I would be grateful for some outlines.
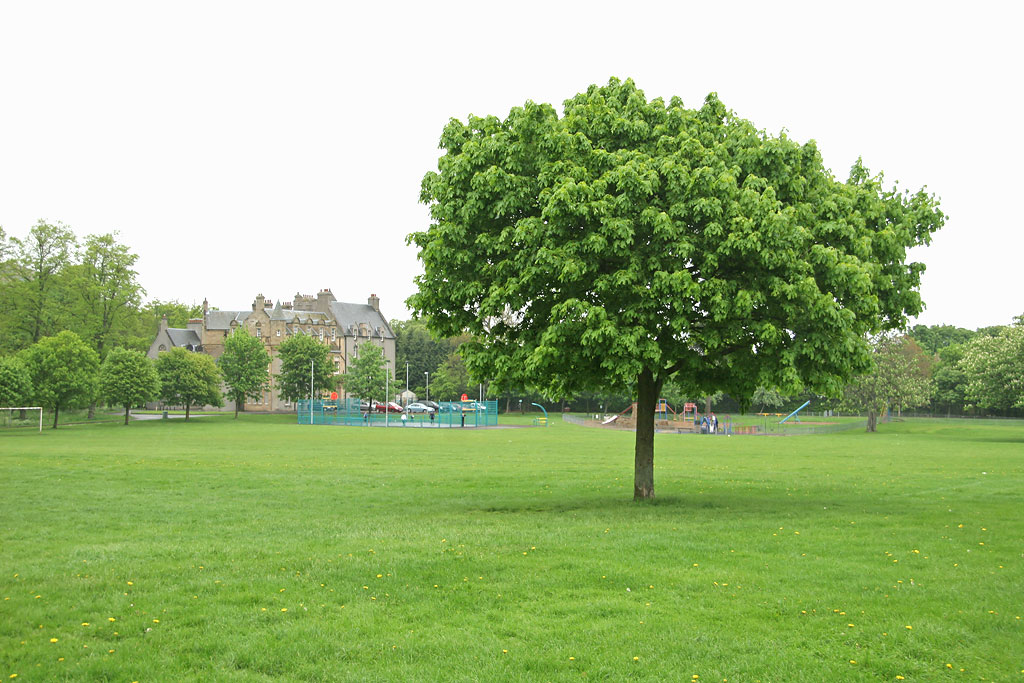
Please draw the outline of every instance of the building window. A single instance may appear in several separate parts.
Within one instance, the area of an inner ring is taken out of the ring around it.
[[[281,331],[282,330],[278,329],[276,331],[276,336],[279,337],[281,336]]]
[[[257,323],[255,329],[257,338],[261,338],[262,336],[262,332],[261,327],[259,323]]]

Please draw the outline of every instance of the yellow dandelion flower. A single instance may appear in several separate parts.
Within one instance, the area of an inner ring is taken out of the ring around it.
[[[64,661],[64,657],[59,657],[58,660],[60,662]]]
[[[639,657],[638,656],[634,656],[633,659],[633,661],[638,661],[639,659]]]
[[[115,622],[116,620],[117,619],[113,617],[109,617],[108,620],[110,622]]]
[[[852,628],[854,627],[854,624],[850,623],[846,625],[849,627]]]
[[[51,643],[55,643],[59,641],[58,640],[57,638],[51,638],[50,641]]]
[[[570,656],[569,659],[570,661],[574,661],[575,659],[575,657],[574,656]]]
[[[160,623],[159,619],[153,619],[152,622],[155,623]]]
[[[953,668],[952,665],[953,664],[947,663],[946,666],[946,668],[951,669]]]
[[[91,624],[88,622],[82,622],[82,626],[85,627],[87,627]]]
[[[908,630],[912,630],[913,627],[911,625],[907,625],[904,627]]]
[[[501,651],[505,654],[509,653],[508,652],[508,650],[506,649],[504,649]]]
[[[850,661],[849,659],[849,663],[852,664],[856,664],[856,661],[851,659]]]
[[[904,680],[904,677],[901,675],[896,675],[896,680]]]
[[[281,608],[281,612],[286,612],[289,610],[286,608]]]
[[[376,578],[382,578],[382,574],[378,574],[377,573]]]
[[[132,581],[128,581],[127,584],[127,585],[131,586],[134,585]]]
[[[110,649],[109,651],[108,649],[108,653],[113,653],[116,651],[112,649]]]

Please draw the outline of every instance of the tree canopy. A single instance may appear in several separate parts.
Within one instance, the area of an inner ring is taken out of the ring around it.
[[[1024,405],[1024,325],[1018,325],[1004,328],[997,336],[978,336],[963,347],[963,356],[960,362],[966,384],[966,397],[982,407],[1006,408]]]
[[[192,405],[205,405],[220,406],[224,404],[220,390],[221,374],[214,361],[210,356],[178,347],[160,353],[154,363],[160,380],[160,398],[167,404],[185,406],[187,421],[190,417],[190,409]]]
[[[41,406],[53,411],[54,417],[53,428],[57,428],[60,410],[88,404],[95,395],[99,355],[75,333],[65,330],[51,337],[45,337],[24,351],[21,356],[29,372],[35,401]]]
[[[349,395],[370,401],[381,399],[385,401],[390,400],[386,395],[386,385],[390,371],[386,366],[382,348],[373,343],[365,342],[359,346],[357,356],[350,360],[349,366],[342,379],[342,384]]]
[[[932,392],[930,373],[922,364],[920,347],[910,338],[891,333],[879,335],[873,340],[873,367],[871,371],[856,378],[845,390],[843,404],[849,410],[866,411],[868,415],[867,431],[876,432],[877,417],[891,407],[899,410],[926,404]]]
[[[329,348],[314,337],[302,334],[296,334],[283,341],[278,348],[281,372],[277,377],[277,385],[280,395],[290,402],[295,402],[301,399],[310,398],[311,384],[311,361],[313,365],[313,392],[320,392],[333,389],[337,383],[335,368],[329,357]]]
[[[18,359],[14,357],[0,357],[0,407],[24,407],[31,397],[32,392],[31,377],[25,365]]]
[[[839,394],[849,377],[870,368],[869,334],[901,326],[923,307],[918,291],[923,264],[906,262],[908,248],[926,243],[945,220],[933,195],[888,189],[858,161],[844,183],[828,172],[814,143],[799,144],[784,134],[772,137],[729,111],[712,93],[699,109],[687,109],[679,98],[648,100],[632,81],[611,80],[566,100],[561,118],[551,105],[527,102],[503,119],[491,116],[449,121],[440,139],[444,154],[422,183],[421,200],[430,206],[430,228],[410,235],[425,269],[409,304],[438,335],[472,334],[463,354],[475,377],[492,379],[498,386],[529,385],[555,397],[590,389],[628,390],[638,397],[634,497],[653,497],[653,425],[655,404],[664,381],[674,377],[694,396],[722,391],[749,398],[759,385]]]
[[[269,369],[271,358],[260,339],[250,335],[243,327],[239,327],[225,340],[223,353],[217,360],[228,390],[228,395],[234,403],[236,419],[240,406],[244,405],[247,398],[258,399],[269,385],[270,377]]]
[[[143,352],[120,348],[110,349],[100,368],[99,383],[100,395],[111,404],[123,406],[125,410],[125,425],[129,422],[131,407],[150,400],[157,396],[160,388],[160,381],[153,362]]]

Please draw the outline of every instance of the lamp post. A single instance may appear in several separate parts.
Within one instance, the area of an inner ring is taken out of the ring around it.
[[[385,363],[386,377],[385,400],[385,426],[387,427],[389,423],[389,407],[390,402],[389,397],[389,381],[390,373],[389,368],[390,360],[386,358]]]
[[[429,401],[429,371],[425,371],[426,379],[426,400]]]
[[[410,362],[406,361],[406,395],[405,400],[408,400],[409,386],[409,363]]]

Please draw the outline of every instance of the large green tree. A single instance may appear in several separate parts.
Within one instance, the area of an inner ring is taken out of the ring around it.
[[[168,405],[184,405],[186,422],[190,417],[190,409],[192,405],[202,405],[223,406],[223,401],[220,389],[221,374],[212,358],[206,354],[193,352],[179,346],[160,353],[154,363],[160,380],[160,398]]]
[[[309,398],[311,389],[316,393],[334,389],[338,383],[335,368],[329,357],[329,348],[317,339],[309,335],[295,334],[280,344],[278,348],[281,369],[276,382],[280,394],[285,400],[293,403],[299,400]]]
[[[3,343],[9,348],[23,348],[38,341],[43,337],[54,334],[66,326],[69,292],[65,277],[74,257],[77,241],[71,230],[61,223],[50,224],[40,219],[24,239],[13,238],[14,255],[10,286],[4,294],[5,303],[2,311],[5,322]]]
[[[800,145],[783,133],[774,138],[732,113],[711,93],[699,109],[687,109],[678,98],[649,100],[631,81],[612,80],[566,100],[562,117],[550,105],[528,102],[502,119],[492,116],[450,121],[442,133],[439,169],[423,178],[421,199],[430,206],[432,226],[410,235],[425,269],[409,302],[438,335],[472,334],[463,354],[471,373],[503,386],[527,383],[556,398],[588,389],[629,390],[638,398],[633,497],[653,498],[654,410],[661,386],[672,376],[699,397],[722,391],[749,398],[759,385],[839,393],[848,378],[871,367],[867,334],[898,327],[923,308],[918,290],[923,264],[906,262],[908,248],[927,243],[944,218],[933,195],[888,190],[858,162],[846,182],[837,181],[825,167],[814,142]]]
[[[984,408],[1006,409],[1024,405],[1024,324],[1003,328],[999,335],[991,336],[982,335],[965,344],[959,365],[966,379],[966,391],[967,399]]]
[[[369,401],[381,399],[387,401],[386,388],[390,371],[387,367],[381,347],[371,343],[365,342],[359,346],[357,355],[350,362],[346,372],[342,378],[342,383],[348,395]],[[392,380],[391,387],[395,385]]]
[[[224,381],[228,389],[228,397],[234,402],[236,420],[240,408],[248,398],[258,399],[269,386],[270,376],[269,368],[271,359],[261,340],[248,334],[244,328],[239,327],[225,340],[223,352],[217,362],[223,374]]]
[[[116,234],[87,235],[78,263],[69,269],[69,281],[74,324],[81,336],[95,348],[101,358],[105,358],[113,333],[123,332],[134,311],[139,309],[144,291],[138,281],[138,273],[133,269],[139,257],[130,251],[126,245],[116,242]]]
[[[120,348],[115,348],[110,350],[100,366],[99,381],[99,394],[110,404],[123,406],[125,411],[125,425],[129,423],[131,407],[153,399],[158,395],[160,388],[160,380],[153,362],[143,352]]]
[[[95,395],[99,358],[96,352],[75,333],[65,330],[51,337],[45,337],[22,352],[21,357],[28,369],[32,381],[34,399],[41,406],[54,412],[53,428],[57,429],[60,410],[88,405]]]

